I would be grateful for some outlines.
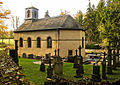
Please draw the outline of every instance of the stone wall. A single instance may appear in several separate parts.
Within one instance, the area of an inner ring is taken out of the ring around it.
[[[10,56],[8,56],[6,52],[2,52],[2,54],[0,51],[0,85],[31,85],[25,78],[24,74],[22,73],[22,69],[16,65],[16,64],[12,59]]]

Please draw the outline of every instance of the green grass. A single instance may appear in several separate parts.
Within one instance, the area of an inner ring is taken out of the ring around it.
[[[34,64],[33,63],[34,61],[38,61],[39,60],[30,59],[26,59],[20,58],[19,61],[20,61],[20,65],[22,65],[23,69],[23,73],[26,75],[27,79],[34,83],[35,85],[39,85],[44,84],[44,81],[46,81],[46,76],[47,76],[46,72],[40,72],[39,68],[40,70],[40,65]],[[74,77],[76,74],[76,69],[73,69],[73,64],[71,63],[64,63],[63,66],[63,76],[61,77],[71,80],[76,81],[80,79],[81,78],[74,78]],[[107,75],[108,79],[108,81],[115,81],[119,79],[120,79],[120,68],[116,68],[119,70],[113,71],[113,75]],[[92,65],[84,65],[84,77],[88,77],[91,78],[92,72],[92,67],[93,69]],[[102,70],[102,67],[100,67],[100,70]],[[47,65],[46,68],[47,70]],[[107,80],[102,80],[105,81]],[[101,71],[100,73],[102,73]]]

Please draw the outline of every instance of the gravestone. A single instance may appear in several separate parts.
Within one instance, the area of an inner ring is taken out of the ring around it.
[[[49,65],[47,69],[47,78],[52,78],[53,76],[53,68],[51,66],[51,61],[50,52],[49,54]]]
[[[76,71],[76,76],[73,77],[80,78],[78,77],[83,77],[82,73],[83,74],[84,74],[83,63],[83,57],[81,55],[81,46],[79,46],[78,50],[79,48],[79,56],[77,57],[78,69]]]
[[[33,54],[29,54],[28,56],[28,58],[33,59],[34,59],[33,55],[34,56]]]
[[[108,51],[108,61],[107,70],[107,74],[112,74],[112,69],[111,60],[112,60],[111,53],[112,55],[111,51],[112,51],[110,47],[110,43],[109,42]]]
[[[15,40],[15,51],[14,49],[10,49],[10,55],[15,63],[18,65],[19,65],[18,56],[18,43],[17,45],[18,41],[19,40]]]
[[[26,58],[26,53],[23,53],[22,57],[25,58]]]
[[[107,79],[106,74],[106,58],[105,57],[106,53],[104,51],[104,56],[102,64],[102,77],[103,79]]]
[[[100,73],[100,66],[98,66],[98,65],[94,63],[93,66],[93,72],[91,81],[96,82],[101,82]]]
[[[79,54],[80,62],[79,62],[81,70],[81,73],[84,74],[83,63],[83,57],[81,55],[81,46],[79,46],[78,50],[79,48]]]
[[[45,72],[45,65],[43,61],[40,66],[40,71]]]
[[[76,55],[74,57],[74,61],[73,68],[78,68],[78,64],[77,59],[78,55],[77,54],[77,49],[74,51],[76,51]]]
[[[62,75],[63,73],[63,64],[62,59],[59,55],[59,48],[58,50],[58,56],[55,56],[54,59],[55,59],[54,66],[54,70],[56,75]]]

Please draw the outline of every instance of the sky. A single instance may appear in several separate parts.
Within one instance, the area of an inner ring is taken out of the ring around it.
[[[78,14],[76,13],[80,10],[84,13],[86,13],[86,11],[88,7],[89,0],[0,0],[1,1],[3,2],[3,8],[6,9],[11,10],[11,15],[14,16],[18,16],[20,18],[19,22],[20,20],[20,25],[24,22],[25,14],[25,8],[33,6],[39,9],[39,18],[44,18],[44,15],[47,10],[49,11],[50,18],[51,17],[60,15],[61,11],[67,10],[69,13],[69,14],[73,16],[73,15]],[[6,22],[8,25],[9,30],[14,28],[12,28],[11,20],[7,20],[7,22]],[[99,0],[91,0],[91,4],[94,4],[96,7],[98,4]]]

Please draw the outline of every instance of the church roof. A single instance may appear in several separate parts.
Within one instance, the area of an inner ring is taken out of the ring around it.
[[[64,15],[62,16],[52,17],[44,18],[32,21],[33,20],[27,20],[14,32],[22,32],[31,31],[46,30],[62,29],[72,29],[83,30],[81,26],[69,15]]]

